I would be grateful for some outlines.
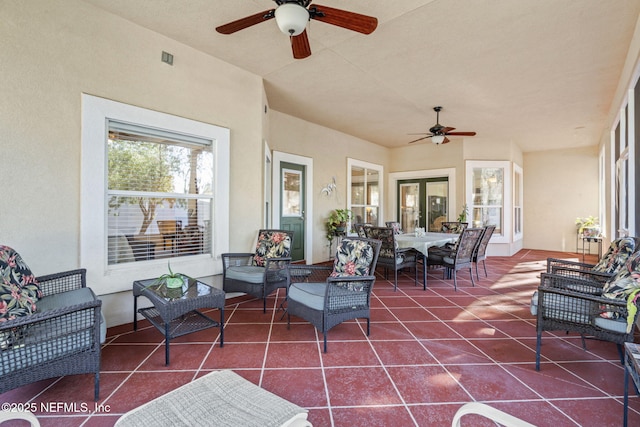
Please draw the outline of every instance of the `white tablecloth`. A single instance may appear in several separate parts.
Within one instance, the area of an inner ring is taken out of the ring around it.
[[[458,238],[460,234],[446,233],[426,232],[424,236],[416,237],[415,233],[411,233],[396,235],[396,240],[400,248],[414,248],[426,256],[428,252],[428,248],[432,246],[441,246],[450,242],[455,242]]]

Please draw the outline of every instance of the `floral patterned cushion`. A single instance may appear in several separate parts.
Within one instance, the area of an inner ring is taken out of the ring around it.
[[[442,232],[445,233],[449,233],[460,234],[467,228],[468,224],[469,223],[453,222],[444,222],[442,225]]]
[[[262,230],[259,234],[254,257],[254,264],[258,266],[265,266],[266,262],[266,259],[273,258],[290,257],[291,239],[287,233],[270,230]]]
[[[36,302],[42,297],[42,293],[34,276],[27,265],[16,251],[9,247],[5,246],[0,246],[0,322],[12,320],[20,316],[24,316],[36,312]]]
[[[360,240],[353,240],[346,238],[342,240],[335,257],[333,270],[331,274],[332,277],[359,276],[364,276],[369,275],[374,253],[373,249],[368,242]]]
[[[626,263],[618,272],[615,277],[609,280],[604,286],[602,296],[605,298],[627,301],[630,296],[640,290],[640,252],[637,252],[628,259]],[[617,313],[607,312],[606,311],[601,314],[602,317],[611,318],[617,317]]]
[[[624,237],[616,240],[612,242],[607,252],[598,263],[593,267],[593,271],[611,274],[616,273],[620,267],[624,266],[628,259],[635,250],[635,239],[630,237]]]
[[[333,270],[330,276],[333,277],[366,276],[370,274],[370,267],[373,260],[374,250],[368,242],[360,240],[343,239],[337,252]],[[345,292],[350,291],[363,292],[365,283],[356,281],[354,282],[335,282],[334,285],[339,288],[343,288]]]

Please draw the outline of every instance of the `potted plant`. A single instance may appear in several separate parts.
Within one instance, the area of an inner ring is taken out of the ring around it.
[[[458,222],[465,223],[463,222],[467,222],[468,209],[467,204],[464,204],[460,213],[457,219],[458,219]]]
[[[597,217],[590,216],[588,217],[578,217],[575,222],[577,228],[577,232],[584,237],[595,237],[599,236],[600,232],[600,228],[599,221]]]
[[[164,274],[157,278],[150,286],[160,286],[164,285],[168,289],[173,289],[182,288],[184,283],[185,279],[191,279],[190,277],[182,273],[173,272],[170,266],[170,264],[168,261],[168,267],[169,273]]]
[[[352,219],[352,214],[351,210],[347,209],[334,209],[329,216],[326,223],[327,233],[327,237],[329,241],[332,241],[335,235],[344,233],[348,222]]]

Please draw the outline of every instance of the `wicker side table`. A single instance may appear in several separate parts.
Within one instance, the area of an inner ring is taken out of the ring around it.
[[[137,312],[143,316],[165,336],[165,363],[168,367],[170,360],[170,354],[169,350],[170,340],[177,337],[209,328],[220,327],[220,347],[224,345],[224,314],[225,294],[221,289],[215,288],[194,279],[186,279],[182,288],[174,289],[168,289],[163,285],[154,285],[156,279],[133,281],[134,311],[133,328],[137,331]],[[220,321],[214,320],[200,312],[200,308],[218,308],[220,312]],[[137,302],[139,295],[148,298],[153,305],[152,307],[137,309]]]
[[[624,406],[623,426],[626,427],[628,419],[628,395],[629,377],[631,376],[637,391],[640,387],[640,345],[634,343],[624,342],[625,354],[625,363],[624,386]]]

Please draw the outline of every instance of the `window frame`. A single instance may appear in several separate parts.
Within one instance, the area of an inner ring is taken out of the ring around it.
[[[502,222],[501,227],[501,231],[493,234],[491,240],[492,243],[512,243],[513,227],[513,220],[512,183],[512,163],[509,161],[478,161],[466,160],[466,191],[467,197],[466,204],[468,208],[469,215],[468,219],[472,217],[475,205],[473,201],[474,200],[473,183],[473,170],[477,168],[498,168],[503,169],[503,175],[501,216]],[[469,219],[469,227],[473,227],[472,221]]]
[[[217,261],[222,253],[229,251],[229,207],[230,149],[230,129],[89,95],[82,93],[82,145],[81,166],[80,265],[87,269],[87,279],[94,291],[99,295],[130,290],[132,281],[143,278],[156,277],[167,272],[167,259],[108,265],[107,200],[107,141],[108,121],[128,122],[138,126],[160,129],[212,141],[212,148],[214,155],[214,194],[212,210],[212,243],[211,254],[202,254],[185,257],[171,258],[171,269],[196,277],[203,277],[222,273],[222,264]]]
[[[373,225],[379,225],[384,224],[384,212],[381,204],[384,199],[384,167],[381,165],[371,163],[351,158],[347,158],[347,208],[353,212],[353,207],[351,194],[352,186],[352,171],[354,167],[366,169],[364,175],[366,182],[367,170],[375,170],[378,174],[378,205],[368,204],[357,204],[356,207],[362,207],[375,206],[378,212],[377,219],[378,223]],[[347,230],[351,229],[354,218],[352,218],[351,222],[348,226]]]

